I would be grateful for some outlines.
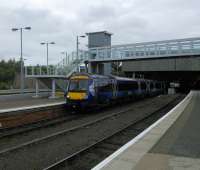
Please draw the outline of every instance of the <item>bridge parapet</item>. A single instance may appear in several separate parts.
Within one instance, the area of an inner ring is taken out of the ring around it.
[[[166,57],[177,56],[196,55],[200,55],[200,37],[196,38],[192,38],[180,39],[171,40],[159,41],[152,42],[138,43],[133,44],[117,45],[98,48],[90,48],[89,54],[90,53],[89,61],[102,61],[123,60],[137,59],[144,58],[153,58]]]
[[[74,54],[76,53],[72,52],[67,58],[62,59],[58,64],[49,66],[48,67],[43,65],[30,66],[26,66],[25,69],[25,77],[29,78],[40,77],[68,77],[80,67],[80,65],[84,63],[84,61],[88,60],[88,52],[86,51],[79,51],[79,55],[78,59]]]

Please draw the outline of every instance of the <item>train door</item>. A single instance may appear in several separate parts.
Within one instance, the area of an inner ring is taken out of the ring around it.
[[[98,92],[99,94],[98,89],[98,80],[96,79],[93,80],[94,86],[94,90],[95,94],[94,99],[95,97],[96,102],[98,102]]]
[[[138,81],[138,94],[140,97],[142,92],[141,87],[141,81]]]
[[[118,98],[117,97],[117,85],[115,84],[117,84],[115,79],[111,79],[112,86],[113,98],[114,99]]]
[[[148,80],[146,81],[147,87],[147,94],[150,95],[150,80]]]
[[[153,85],[153,95],[156,95],[156,82],[154,80]]]

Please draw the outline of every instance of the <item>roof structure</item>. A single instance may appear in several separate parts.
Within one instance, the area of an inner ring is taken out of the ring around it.
[[[86,33],[86,35],[93,34],[103,33],[111,35],[113,35],[113,34],[107,31],[99,31],[95,32],[92,32]]]

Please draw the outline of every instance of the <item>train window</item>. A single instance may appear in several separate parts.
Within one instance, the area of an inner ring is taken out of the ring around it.
[[[98,79],[97,87],[99,92],[107,92],[112,91],[112,81],[111,81],[108,79],[100,79],[99,81]]]
[[[69,91],[86,91],[88,88],[88,80],[70,80],[69,87]]]
[[[156,83],[156,85],[155,85],[157,89],[161,89],[161,83]]]
[[[137,82],[133,82],[129,81],[127,82],[118,82],[118,90],[121,91],[136,90],[138,89],[138,83]]]
[[[98,89],[100,92],[107,92],[112,91],[112,84],[110,83],[106,84],[102,85],[104,86],[99,86]]]
[[[120,91],[124,91],[126,88],[124,83],[122,82],[118,82],[118,90]]]
[[[150,85],[150,89],[153,89],[154,87],[153,83],[151,81]]]
[[[138,88],[138,83],[136,82],[132,82],[132,88],[137,90]]]
[[[146,89],[146,83],[145,82],[141,82],[141,89]]]

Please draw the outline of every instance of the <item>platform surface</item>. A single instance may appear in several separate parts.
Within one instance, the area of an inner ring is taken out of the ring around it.
[[[46,93],[42,93],[41,97],[37,98],[32,98],[33,94],[27,93],[29,94],[20,94],[4,95],[0,95],[0,113],[2,113],[11,110],[19,110],[33,107],[37,107],[49,105],[56,104],[64,103],[64,97],[62,97],[54,99],[49,99],[48,96],[50,96]]]
[[[186,98],[162,118],[155,123],[131,141],[129,142],[95,167],[92,169],[95,170],[99,169],[104,170],[200,170],[200,91],[192,91]]]

